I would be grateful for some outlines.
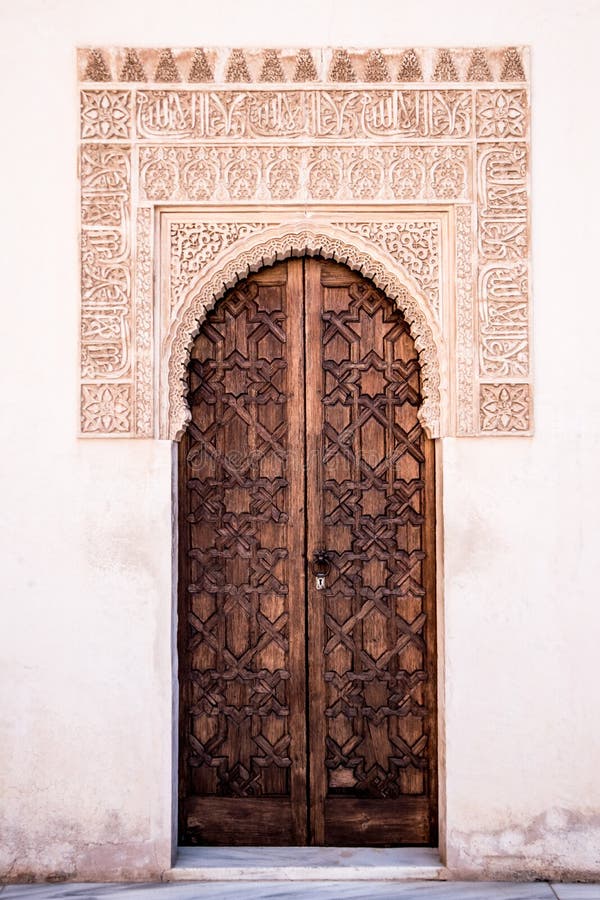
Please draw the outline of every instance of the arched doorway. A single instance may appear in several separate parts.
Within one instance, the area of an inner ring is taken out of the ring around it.
[[[179,452],[179,515],[180,843],[189,844],[434,845],[437,841],[434,453],[417,417],[421,397],[419,358],[403,314],[370,282],[341,264],[314,258],[296,258],[260,270],[231,289],[204,321],[193,345],[189,367],[190,422]]]

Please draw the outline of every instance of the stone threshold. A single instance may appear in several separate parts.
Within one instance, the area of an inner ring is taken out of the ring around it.
[[[440,880],[444,871],[437,849],[417,847],[413,848],[345,848],[313,847],[179,847],[175,865],[162,876],[165,881],[381,881]]]

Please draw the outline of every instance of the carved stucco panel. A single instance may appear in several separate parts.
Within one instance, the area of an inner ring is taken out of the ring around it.
[[[132,347],[131,236],[131,154],[129,145],[94,144],[83,146],[80,159],[81,197],[81,395],[82,433],[95,435],[107,433],[129,434],[134,428],[131,406],[133,393]]]
[[[482,432],[496,432],[525,433],[531,428],[529,385],[521,384],[499,383],[501,384],[481,384],[480,389],[480,415]]]
[[[402,282],[401,300],[419,339],[428,388],[422,418],[434,433],[464,435],[531,434],[532,411],[529,285],[529,140],[528,51],[522,47],[493,48],[305,49],[109,48],[79,51],[81,133],[81,434],[93,436],[148,437],[173,433],[170,421],[182,421],[183,383],[167,385],[154,364],[162,351],[161,334],[184,313],[191,278],[208,285],[215,263],[228,273],[233,259],[255,266],[244,254],[245,243],[276,227],[283,234],[315,233],[294,223],[294,204],[326,213],[321,231],[330,255],[341,259],[340,243],[360,248],[383,287],[384,272]],[[196,229],[182,228],[173,237],[174,266],[170,286],[155,293],[160,207],[197,208]],[[438,337],[429,345],[419,330],[428,320]],[[238,208],[241,213],[225,222],[211,211]],[[313,246],[294,245],[293,253],[317,252]],[[370,218],[368,206],[386,214]],[[421,215],[408,222],[406,209]]]
[[[233,244],[268,227],[266,223],[253,223],[201,221],[197,222],[169,222],[169,329],[172,323],[177,322],[184,297],[192,281],[202,276],[210,262]]]
[[[424,221],[397,221],[391,222],[339,222],[339,226],[378,245],[388,253],[392,260],[395,260],[414,281],[422,294],[426,297],[435,316],[441,325],[441,229],[440,222],[436,220]]]
[[[478,147],[478,197],[480,225],[479,286],[480,311],[479,346],[479,368],[482,379],[501,378],[527,378],[529,374],[529,346],[528,317],[526,312],[528,291],[526,264],[528,253],[528,187],[527,146],[519,142],[506,145],[494,143]]]
[[[135,302],[135,337],[136,393],[135,400],[136,434],[141,437],[152,437],[154,431],[153,352],[153,302],[152,281],[153,277],[152,246],[153,239],[152,220],[153,211],[149,208],[142,208],[137,209],[136,231]]]
[[[294,147],[271,145],[240,148],[236,145],[200,146],[195,144],[183,147],[156,145],[140,147],[140,195],[145,201],[184,202],[215,200],[227,203],[251,199],[266,203],[350,199],[358,201],[451,201],[469,201],[471,189],[472,152],[469,146],[446,144],[435,146],[420,145],[362,146],[345,147],[337,145]]]
[[[455,354],[456,378],[457,435],[470,435],[474,433],[476,416],[476,394],[474,380],[475,362],[475,349],[474,272],[472,247],[474,231],[474,213],[470,205],[461,205],[456,207],[456,267],[455,271],[456,285],[455,303],[456,341]]]
[[[425,295],[437,319],[441,322],[441,224],[438,217],[416,221],[403,218],[390,222],[363,221],[359,222],[343,221],[331,223],[335,227],[344,229],[378,245],[413,279],[420,293]],[[169,271],[168,296],[171,320],[176,320],[184,293],[188,291],[192,280],[201,275],[209,262],[233,244],[268,227],[268,223],[207,221],[180,221],[168,219],[169,239]]]
[[[413,89],[370,88],[360,91],[328,88],[301,90],[279,88],[273,91],[237,90],[140,90],[136,92],[135,131],[139,141],[180,139],[193,140],[243,140],[247,142],[268,138],[295,140],[302,138],[335,140],[421,138],[465,139],[473,136],[474,124],[471,91],[434,88]],[[129,121],[129,108],[123,91],[84,92],[84,119],[91,136],[98,136],[96,123],[101,115],[103,126],[125,137]]]
[[[295,84],[375,83],[420,84],[496,82],[500,85],[526,82],[530,58],[525,47],[460,47],[446,48],[424,47],[372,49],[319,47],[299,48],[229,48],[225,47],[135,48],[106,47],[79,50],[77,61],[79,80],[86,83],[187,83],[193,86],[200,84],[259,84],[280,83]]]

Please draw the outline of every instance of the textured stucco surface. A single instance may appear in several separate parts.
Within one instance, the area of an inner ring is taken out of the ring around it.
[[[314,0],[290,8],[274,2],[202,4],[182,0],[80,3],[69,0],[26,0],[0,9],[0,31],[3,35],[2,260],[0,533],[3,626],[0,630],[0,808],[0,867],[9,877],[148,878],[169,867],[171,832],[171,448],[165,441],[77,441],[77,349],[78,313],[75,46],[80,45],[357,45],[532,44],[534,340],[536,379],[536,436],[528,439],[445,440],[443,457],[447,863],[456,874],[548,877],[600,875],[600,781],[600,719],[597,714],[597,636],[600,625],[597,499],[600,493],[600,410],[596,344],[600,321],[594,266],[599,243],[597,157],[597,47],[600,8],[598,2],[458,3]]]

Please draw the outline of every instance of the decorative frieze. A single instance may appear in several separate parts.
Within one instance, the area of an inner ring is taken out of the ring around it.
[[[261,140],[322,139],[341,140],[378,139],[388,141],[402,139],[466,139],[473,135],[474,128],[471,91],[465,90],[433,88],[425,89],[392,89],[379,87],[352,91],[337,89],[222,90],[137,90],[135,101],[136,136],[138,140]],[[96,109],[106,107],[105,117],[100,120],[104,127],[118,129],[124,138],[128,122],[126,96],[123,91],[84,92],[81,106],[87,121],[91,115],[93,126],[98,120]],[[93,127],[90,137],[98,137]],[[119,118],[112,124],[118,112]]]
[[[342,200],[373,201],[417,200],[466,201],[470,198],[471,148],[460,145],[395,145],[382,147],[331,145],[292,147],[273,145],[240,147],[236,144],[224,146],[194,145],[179,146],[142,146],[139,151],[140,189],[143,200],[177,202],[216,200],[226,202],[260,200],[265,202]]]
[[[94,48],[77,52],[81,89],[81,278],[82,434],[132,436],[171,435],[184,407],[182,376],[163,355],[162,340],[182,315],[192,288],[199,291],[214,271],[229,272],[228,261],[234,258],[256,267],[253,242],[271,235],[275,227],[283,227],[297,253],[303,252],[297,241],[314,215],[331,257],[345,261],[355,256],[346,250],[353,239],[383,287],[398,284],[428,376],[422,419],[432,433],[466,435],[531,433],[528,170],[529,107],[527,82],[528,52],[520,47],[501,48],[300,49]],[[154,250],[161,205],[197,210],[192,219],[169,221],[170,234],[159,239],[169,248],[169,282],[155,278]]]
[[[430,48],[318,48],[118,48],[84,49],[78,50],[78,74],[81,82],[144,82],[257,84],[266,83],[364,83],[515,82],[527,82],[527,55],[523,48]]]

